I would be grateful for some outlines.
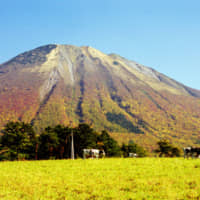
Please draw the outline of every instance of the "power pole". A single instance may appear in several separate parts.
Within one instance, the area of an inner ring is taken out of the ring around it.
[[[75,156],[74,155],[74,140],[73,127],[73,123],[74,122],[70,121],[71,133],[71,158],[73,161]],[[73,117],[73,106],[74,92],[74,88],[72,88],[72,93],[71,108],[71,113]]]
[[[70,123],[71,131],[71,159],[74,160],[74,137],[73,126],[73,122],[72,121],[68,122]]]
[[[74,160],[74,138],[73,129],[71,129],[71,159]]]

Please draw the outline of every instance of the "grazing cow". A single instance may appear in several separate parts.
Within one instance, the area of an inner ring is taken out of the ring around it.
[[[131,158],[135,157],[138,157],[138,154],[136,153],[129,153],[129,157],[133,157]]]
[[[191,148],[193,147],[185,147],[183,148],[184,154],[184,158],[189,158],[191,155]]]
[[[105,151],[104,150],[94,149],[83,149],[83,156],[84,160],[86,158],[101,158],[105,157]]]
[[[185,147],[183,148],[184,152],[184,158],[187,158],[192,157],[192,158],[196,157],[200,157],[200,148],[196,147]]]

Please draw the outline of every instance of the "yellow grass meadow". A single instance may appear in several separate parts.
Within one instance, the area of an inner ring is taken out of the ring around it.
[[[159,199],[179,200],[192,199],[200,199],[200,159],[167,158],[129,158],[127,159],[119,158],[92,160],[60,160],[38,161],[0,162],[0,199],[5,200],[71,200],[100,199],[112,200],[150,199],[154,200]]]

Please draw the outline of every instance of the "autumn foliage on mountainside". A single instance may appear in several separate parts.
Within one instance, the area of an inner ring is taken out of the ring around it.
[[[166,139],[180,147],[187,145],[194,145],[198,146],[200,143],[200,92],[187,87],[159,73],[152,69],[125,59],[117,55],[107,55],[90,47],[78,47],[66,45],[48,45],[25,53],[18,56],[6,63],[0,65],[0,129],[9,121],[23,121],[32,124],[37,134],[41,134],[47,126],[54,126],[58,124],[68,125],[71,121],[75,127],[80,123],[88,123],[97,131],[107,130],[117,140],[122,144],[132,140],[145,147],[152,150],[158,140],[162,139]]]

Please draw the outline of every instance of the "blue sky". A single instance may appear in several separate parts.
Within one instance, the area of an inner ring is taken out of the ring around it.
[[[176,80],[196,89],[200,89],[200,11],[200,0],[194,0],[119,0],[5,0],[0,0],[0,63],[4,62],[18,54],[36,47],[51,43],[62,44],[71,44],[79,46],[91,46],[100,50],[106,53],[116,53],[122,56],[153,68],[160,72],[165,74]]]

